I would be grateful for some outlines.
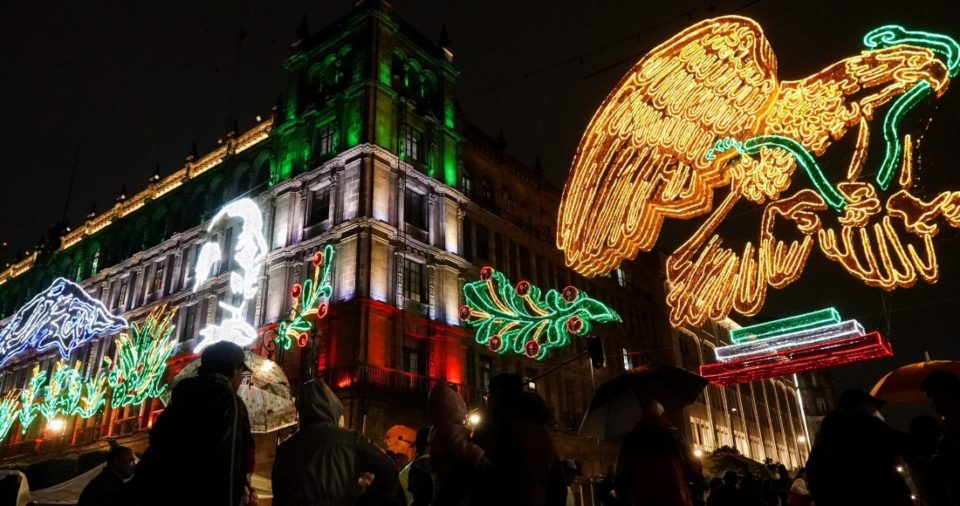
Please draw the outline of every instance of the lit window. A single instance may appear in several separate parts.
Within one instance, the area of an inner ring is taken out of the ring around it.
[[[120,281],[116,302],[113,306],[120,308],[125,308],[127,300],[127,293],[129,281],[129,278],[125,278]]]
[[[461,171],[461,189],[466,196],[472,196],[473,192],[472,185],[472,179],[469,171],[464,168]]]
[[[334,152],[336,148],[336,123],[332,122],[325,124],[318,129],[316,149],[317,155],[322,156],[330,154]]]
[[[403,159],[407,160],[422,161],[423,152],[422,151],[422,134],[415,129],[409,126],[405,126],[402,130],[402,150],[401,155]]]
[[[403,290],[403,295],[406,300],[412,300],[423,303],[426,302],[427,296],[425,288],[425,279],[423,265],[417,262],[408,259],[404,259],[403,273],[404,277]]]
[[[100,249],[96,249],[92,257],[91,264],[91,276],[96,275],[98,271],[100,255]]]

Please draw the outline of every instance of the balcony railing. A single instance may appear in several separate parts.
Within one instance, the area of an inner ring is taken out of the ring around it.
[[[410,394],[425,399],[431,388],[444,380],[421,375],[411,372],[362,364],[327,369],[319,372],[318,376],[333,388],[341,390],[346,390],[371,387],[388,391]],[[477,388],[454,383],[449,383],[464,399],[468,406],[479,406],[483,401],[483,391]]]

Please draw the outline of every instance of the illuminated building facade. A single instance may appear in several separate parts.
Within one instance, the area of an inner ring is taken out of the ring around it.
[[[164,177],[154,176],[142,192],[119,198],[114,206],[42,246],[0,273],[0,314],[5,319],[59,275],[75,281],[116,314],[136,323],[161,304],[179,308],[172,322],[177,343],[169,377],[191,359],[201,329],[225,319],[223,303],[237,305],[229,278],[235,262],[228,254],[210,265],[210,275],[197,286],[195,267],[204,244],[213,239],[223,252],[233,251],[243,229],[237,221],[206,230],[223,207],[244,197],[254,200],[262,213],[267,247],[255,295],[242,306],[260,339],[252,348],[279,361],[294,386],[313,373],[327,381],[345,401],[347,424],[397,451],[409,450],[410,430],[429,424],[424,411],[427,390],[439,380],[455,383],[470,406],[480,406],[482,391],[492,375],[509,371],[532,377],[586,349],[581,338],[541,362],[514,355],[501,355],[475,343],[470,329],[458,319],[464,284],[479,279],[480,268],[490,264],[513,280],[527,279],[546,289],[574,285],[611,305],[623,319],[622,324],[597,327],[606,346],[607,366],[593,375],[586,357],[530,384],[548,401],[560,453],[583,463],[585,476],[602,473],[601,462],[612,463],[616,447],[603,445],[603,460],[598,459],[597,443],[574,435],[593,390],[592,384],[644,362],[677,363],[685,340],[671,334],[664,299],[662,258],[649,253],[606,276],[587,280],[567,269],[554,241],[560,191],[546,180],[539,165],[529,168],[507,155],[505,141],[487,136],[465,121],[453,101],[457,74],[449,41],[432,42],[394,15],[387,1],[362,3],[342,20],[313,35],[302,33],[285,65],[289,83],[272,116],[244,132],[231,132],[212,153],[189,156],[184,166]],[[39,425],[22,435],[18,429],[0,447],[0,456],[11,458],[70,446],[80,450],[117,435],[138,449],[163,403],[153,402],[107,410],[100,416],[70,420],[57,435]],[[291,287],[312,275],[314,254],[333,246],[330,308],[305,347],[276,348],[272,343],[292,306]],[[0,391],[22,388],[34,365],[52,369],[58,354],[23,354],[0,369]],[[114,335],[86,343],[69,356],[89,378],[114,351]],[[269,474],[275,437],[268,436],[258,446],[258,472]],[[777,420],[767,441],[796,437],[795,424]],[[731,425],[718,416],[703,414],[713,434]],[[796,394],[780,396],[784,413],[798,414]]]

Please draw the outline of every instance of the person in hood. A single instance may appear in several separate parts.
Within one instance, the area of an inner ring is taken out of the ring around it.
[[[818,506],[860,505],[909,506],[913,504],[909,488],[896,468],[899,457],[910,454],[910,441],[907,435],[887,425],[878,411],[885,403],[860,389],[851,389],[842,393],[839,398],[839,408],[826,416],[817,435],[806,466],[808,485],[814,503]]]
[[[467,413],[466,404],[460,395],[445,383],[439,383],[430,391],[428,399],[428,412],[434,428],[431,435],[430,450],[430,465],[436,477],[437,497],[434,504],[438,506],[452,506],[462,504],[471,488],[478,471],[487,465],[484,450],[470,440],[470,431],[464,424]]]
[[[943,417],[942,433],[936,443],[935,452],[931,460],[932,470],[935,475],[933,486],[946,488],[945,492],[950,497],[946,499],[953,504],[960,504],[960,377],[947,371],[936,371],[929,374],[921,383],[920,388],[927,396],[936,412]]]
[[[416,457],[399,472],[399,478],[405,494],[407,506],[429,506],[433,504],[436,493],[436,481],[430,466],[429,443],[430,435],[432,431],[429,426],[418,429],[415,441]]]
[[[341,427],[342,403],[323,381],[311,380],[302,386],[298,400],[300,430],[278,446],[272,474],[273,506],[333,506],[378,505],[383,503],[398,485],[398,471],[390,457],[361,434]],[[360,479],[363,474],[373,475],[372,481],[365,489],[361,489]]]
[[[522,378],[515,374],[499,374],[492,378],[489,386],[488,409],[483,421],[475,432],[474,440],[483,449],[491,465],[482,472],[471,496],[471,504],[486,505],[563,506],[566,501],[566,487],[563,468],[546,424],[549,418],[549,412],[543,399],[535,393],[522,391]]]
[[[125,506],[131,503],[130,491],[127,483],[134,475],[136,459],[132,448],[116,445],[110,448],[105,467],[94,479],[89,482],[80,495],[78,501],[78,506]]]
[[[623,441],[618,459],[618,495],[625,506],[655,505],[662,506],[692,506],[694,502],[690,482],[702,482],[703,478],[698,464],[678,431],[664,415],[664,408],[658,401],[650,399],[643,404],[643,417]]]
[[[248,480],[254,469],[254,445],[246,406],[236,393],[248,368],[245,363],[243,350],[235,344],[223,341],[203,349],[197,376],[182,380],[173,389],[170,403],[158,418],[150,432],[149,447],[137,466],[134,480],[138,504],[149,506],[172,505],[237,506],[256,502]]]

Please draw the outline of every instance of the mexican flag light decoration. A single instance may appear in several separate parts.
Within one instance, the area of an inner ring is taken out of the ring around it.
[[[460,308],[460,318],[476,330],[476,341],[493,351],[501,354],[512,352],[538,360],[546,358],[551,350],[569,345],[573,336],[581,337],[589,334],[594,323],[621,322],[621,317],[610,307],[572,286],[568,286],[561,291],[551,289],[544,294],[540,288],[523,279],[513,286],[505,275],[488,266],[481,270],[479,281],[469,283],[464,286],[465,305]]]

